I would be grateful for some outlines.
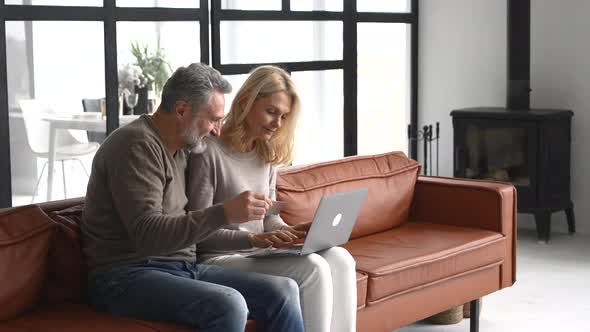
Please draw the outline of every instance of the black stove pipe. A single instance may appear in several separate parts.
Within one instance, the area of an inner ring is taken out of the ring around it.
[[[507,0],[507,76],[508,80],[507,85],[507,99],[506,108],[509,110],[530,110],[530,4],[530,0]]]

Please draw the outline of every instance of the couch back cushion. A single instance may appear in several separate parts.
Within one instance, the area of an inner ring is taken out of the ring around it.
[[[48,273],[44,297],[48,303],[69,302],[81,303],[85,301],[86,273],[82,258],[80,238],[80,225],[84,208],[84,204],[78,204],[61,210],[51,211],[49,215],[56,223],[58,227],[49,249],[48,269]]]
[[[51,238],[54,233],[55,225],[47,215],[37,206],[30,205],[5,210],[0,213],[0,321],[11,318],[30,309],[38,303],[46,277],[48,251]]]
[[[279,170],[277,181],[277,200],[283,201],[287,203],[280,216],[290,225],[311,221],[320,200],[323,195],[365,187],[368,188],[368,195],[361,210],[352,233],[351,239],[387,230],[407,222],[417,177],[421,166],[415,161],[406,157],[402,152],[392,152],[378,155],[350,157],[338,160],[299,167],[290,167]]]

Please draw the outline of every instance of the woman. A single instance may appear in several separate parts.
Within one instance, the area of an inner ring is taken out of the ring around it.
[[[276,199],[275,189],[276,169],[278,165],[290,164],[293,158],[294,134],[300,103],[294,84],[287,72],[275,66],[262,66],[255,69],[238,92],[225,119],[220,136],[208,139],[207,149],[203,153],[190,155],[188,171],[188,210],[201,209],[226,200],[245,191],[266,196],[268,201]],[[199,260],[203,263],[293,278],[299,284],[305,331],[354,331],[356,323],[356,284],[355,263],[349,252],[339,246],[306,256],[262,258],[247,258],[240,254],[258,248],[288,244],[299,238],[304,237],[310,223],[290,227],[277,215],[268,215],[262,220],[253,220],[237,225],[233,225],[217,231],[205,241],[198,244]]]

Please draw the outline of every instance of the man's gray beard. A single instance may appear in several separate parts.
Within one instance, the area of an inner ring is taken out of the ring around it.
[[[200,153],[204,152],[207,147],[207,145],[204,139],[205,138],[198,138],[190,144],[188,146],[189,150],[193,153]]]
[[[187,129],[184,134],[186,144],[185,148],[189,150],[194,153],[201,153],[206,149],[207,145],[203,136],[202,138],[200,133],[197,133],[197,135],[194,135],[191,131]]]

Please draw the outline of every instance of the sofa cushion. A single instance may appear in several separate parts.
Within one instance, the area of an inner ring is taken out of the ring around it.
[[[67,209],[71,207],[79,205],[84,203],[85,197],[79,197],[77,198],[73,198],[69,199],[44,202],[36,204],[38,206],[46,213],[49,215],[51,212],[63,210]]]
[[[417,162],[408,158],[401,152],[393,152],[379,155],[351,157],[333,161],[300,167],[291,167],[280,170],[277,179],[277,199],[287,203],[280,215],[289,225],[311,221],[322,196],[326,194],[366,187],[370,190],[358,217],[351,236],[352,239],[384,231],[401,224],[407,222],[415,186],[420,167]]]
[[[357,310],[359,310],[365,307],[366,303],[367,287],[368,276],[366,274],[357,271],[356,273],[357,283]]]
[[[58,216],[66,218],[67,224],[64,224],[79,233],[80,225],[82,221],[84,210],[84,203],[78,203],[80,204],[73,205],[60,210],[55,210],[47,213],[51,218],[55,219],[54,217]]]
[[[58,305],[46,306],[27,314],[5,322],[0,322],[0,331],[23,332],[37,331],[50,332],[77,332],[82,331],[89,332],[98,331],[102,332],[106,331],[111,332],[188,332],[194,330],[187,327],[175,324],[163,322],[153,322],[126,318],[97,312],[84,305],[78,304],[62,304]],[[255,331],[255,325],[253,321],[248,321],[246,332]]]
[[[82,262],[82,258],[80,238],[80,224],[84,208],[84,204],[78,204],[62,210],[49,212],[49,216],[55,221],[58,226],[50,246],[48,264],[48,273],[45,290],[45,298],[48,303],[54,303],[66,301],[71,302],[83,302],[85,298],[86,275],[85,268]]]
[[[423,287],[471,271],[502,263],[505,246],[505,238],[499,233],[484,230],[451,226],[426,223],[407,223],[395,229],[350,241],[344,246],[356,260],[356,269],[368,275],[368,284],[367,305],[378,302],[401,293],[408,292],[418,287]]]
[[[30,309],[39,301],[43,284],[46,276],[47,256],[50,241],[55,225],[47,215],[37,206],[31,205],[0,211],[0,280],[4,286],[0,288],[0,320],[8,319]]]

